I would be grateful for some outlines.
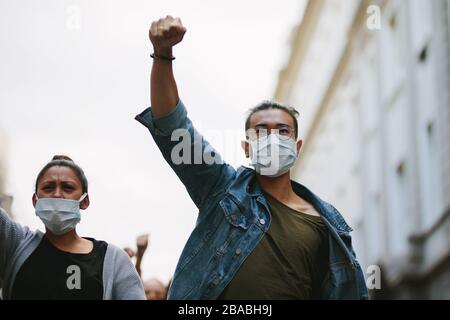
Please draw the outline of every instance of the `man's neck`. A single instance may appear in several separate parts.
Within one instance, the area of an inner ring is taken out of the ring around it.
[[[256,174],[256,178],[262,189],[266,193],[277,199],[282,202],[289,202],[290,200],[295,194],[292,188],[290,177],[290,172],[288,172],[276,178],[272,178],[258,174]]]
[[[259,183],[263,191],[287,206],[295,210],[309,215],[316,216],[320,216],[319,212],[307,201],[295,193],[292,187],[290,176],[289,172],[277,178],[271,178],[257,174],[256,176]]]

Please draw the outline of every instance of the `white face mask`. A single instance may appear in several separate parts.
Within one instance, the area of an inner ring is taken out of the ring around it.
[[[264,176],[273,177],[278,177],[288,172],[295,162],[297,158],[297,154],[296,141],[292,138],[282,140],[278,134],[270,134],[268,135],[249,142],[252,149],[251,165],[255,168],[256,172]]]
[[[40,218],[48,230],[49,229],[54,235],[61,235],[73,230],[80,221],[81,217],[80,212],[80,204],[87,195],[87,193],[84,193],[79,200],[74,200],[59,198],[43,198],[37,200],[35,208],[36,215]]]

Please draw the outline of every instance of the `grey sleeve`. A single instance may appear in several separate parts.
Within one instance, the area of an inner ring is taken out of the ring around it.
[[[113,268],[113,281],[111,290],[112,290],[110,297],[113,300],[144,300],[146,299],[142,281],[133,264],[126,253],[122,250],[109,244],[108,245],[114,252],[114,266],[109,266]]]
[[[21,242],[25,237],[27,232],[25,228],[11,219],[7,213],[0,207],[0,284],[4,280],[4,276],[6,268],[8,261],[10,261],[13,254]]]

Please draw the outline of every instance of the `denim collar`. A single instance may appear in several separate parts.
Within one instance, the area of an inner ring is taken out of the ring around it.
[[[351,232],[352,230],[345,221],[341,214],[331,205],[321,199],[307,188],[301,184],[291,180],[292,188],[296,194],[310,203],[319,213],[323,217],[327,219],[327,221],[339,231],[345,233]],[[227,192],[231,194],[243,204],[245,201],[245,197],[249,197],[256,198],[260,200],[264,197],[262,190],[256,179],[256,175],[254,169],[242,166],[238,168],[235,179],[228,189]],[[245,193],[242,192],[242,187],[245,187]]]

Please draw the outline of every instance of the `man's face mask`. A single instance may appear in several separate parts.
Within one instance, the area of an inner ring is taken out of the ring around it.
[[[260,175],[271,177],[278,177],[288,172],[295,162],[297,158],[297,152],[296,141],[292,138],[287,138],[276,133],[272,133],[258,138],[254,140],[250,140],[249,143],[252,149],[251,164]]]
[[[88,194],[84,193],[79,200],[74,200],[59,198],[46,198],[38,199],[35,206],[36,215],[40,218],[48,230],[49,229],[54,235],[61,235],[73,230],[80,221],[81,217],[80,212],[80,203]]]

